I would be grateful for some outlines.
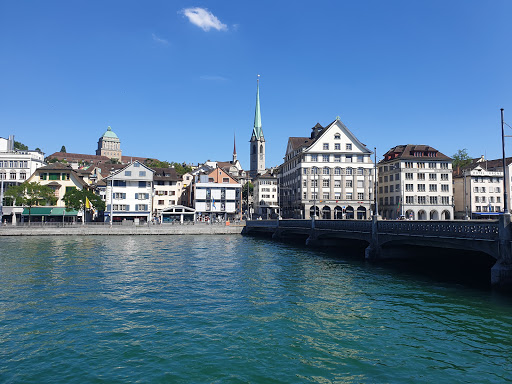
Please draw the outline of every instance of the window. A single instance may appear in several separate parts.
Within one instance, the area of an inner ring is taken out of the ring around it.
[[[328,200],[330,197],[329,198],[329,193],[327,192],[328,193],[323,193],[323,198],[324,200]]]
[[[10,172],[10,178],[11,180],[15,180],[17,175],[16,172]]]
[[[364,180],[358,180],[357,183],[358,188],[363,188],[364,186]]]
[[[394,192],[394,186],[392,185],[390,186],[389,187],[389,192]]]
[[[434,169],[436,168],[436,163],[434,162],[429,162],[429,168]]]
[[[135,162],[134,164],[133,162],[133,167],[138,167],[141,165],[139,163]]]
[[[322,161],[325,162],[329,162],[329,155],[322,155]]]
[[[149,194],[147,193],[135,193],[135,199],[141,200],[145,200],[149,199]]]
[[[351,143],[347,143],[346,146],[346,150],[352,150],[352,144]]]
[[[352,185],[352,180],[346,180],[346,187],[348,188],[352,188],[353,184]]]
[[[312,170],[312,174],[317,174],[318,172],[318,168],[317,167],[313,167]]]
[[[418,192],[425,192],[425,184],[418,184]]]
[[[325,175],[329,175],[330,171],[328,167],[324,167],[323,170],[323,174]]]
[[[318,180],[311,180],[311,186],[312,188],[316,187],[314,188],[318,187]]]
[[[409,204],[414,204],[414,196],[406,196],[406,203]]]
[[[334,174],[337,175],[341,175],[341,168],[337,167],[336,169],[335,167]]]
[[[352,200],[352,192],[347,192],[346,195],[346,199],[348,200]]]
[[[413,162],[405,162],[405,168],[413,168]]]
[[[360,193],[362,192],[358,193],[358,200],[363,200],[364,198],[364,193]]]
[[[393,175],[390,175],[389,177],[389,181],[393,181]]]
[[[147,211],[148,209],[148,205],[146,204],[136,204],[135,206],[135,210],[138,211]]]
[[[418,168],[423,169],[421,168],[425,168],[425,163],[423,162],[418,162],[417,164]]]
[[[357,162],[363,162],[364,158],[362,155],[358,155],[357,158]]]
[[[449,178],[448,174],[441,174],[441,180],[446,181],[450,180],[449,179]]]
[[[357,171],[357,175],[363,175],[364,173],[364,172],[363,168],[358,168]]]
[[[317,200],[318,198],[318,194],[317,192],[313,192],[311,195],[312,197],[312,199]]]
[[[335,192],[334,196],[336,200],[340,200],[341,198],[341,192]]]
[[[334,183],[334,187],[336,188],[340,188],[341,186],[341,180],[335,180]]]
[[[336,133],[334,137],[334,139],[339,140],[341,137],[339,133]]]
[[[158,200],[158,205],[164,205],[164,200]]]
[[[303,199],[306,199],[307,197],[307,192],[303,192]]]
[[[117,192],[113,194],[113,198],[116,199],[126,199],[126,193],[119,193]]]
[[[222,181],[224,183],[229,183],[229,178],[223,178]]]
[[[352,168],[347,168],[346,171],[346,175],[352,175]]]
[[[417,179],[420,180],[425,180],[425,173],[418,173],[417,175]]]
[[[424,196],[418,196],[418,204],[426,204],[426,197]]]
[[[429,184],[429,191],[432,192],[437,192],[437,184]]]
[[[413,180],[413,173],[406,173],[405,175],[405,179],[408,180]]]
[[[341,145],[338,143],[337,142],[334,146],[335,151],[336,150],[340,150],[341,149]]]
[[[139,188],[146,188],[146,184],[147,185],[145,181],[140,181],[138,182]]]
[[[119,187],[126,187],[126,181],[122,180],[113,180],[113,185]]]
[[[131,171],[125,171],[125,176],[131,176]]]
[[[322,186],[325,187],[329,187],[330,185],[329,179],[323,179],[322,182]]]
[[[352,155],[346,155],[345,158],[346,162],[352,162]]]
[[[440,164],[440,168],[443,169],[448,169],[448,163],[444,162],[443,162],[441,163]]]
[[[384,188],[384,193],[387,194],[389,192],[389,188],[390,187],[386,186]]]
[[[139,177],[145,177],[146,175],[146,171],[139,171]]]
[[[323,143],[323,150],[329,150],[329,144],[327,143]]]
[[[317,162],[318,160],[318,156],[316,154],[312,154],[311,157],[311,162]]]
[[[441,187],[441,191],[444,192],[449,192],[449,185],[447,184],[442,184]]]
[[[58,173],[50,173],[49,176],[49,180],[59,180],[60,178],[60,174]]]
[[[394,205],[394,198],[392,195],[389,199],[389,203],[390,205]],[[398,196],[397,199],[398,201]]]
[[[409,192],[413,192],[414,190],[413,186],[414,188],[414,185],[412,184],[406,184],[406,191]]]
[[[334,155],[334,162],[341,162],[341,155]]]
[[[429,180],[437,180],[437,174],[433,173],[430,173],[429,176]]]
[[[437,204],[438,202],[437,196],[430,196],[430,204]]]
[[[26,174],[25,172],[21,172],[20,175],[20,180],[25,180],[26,178]]]

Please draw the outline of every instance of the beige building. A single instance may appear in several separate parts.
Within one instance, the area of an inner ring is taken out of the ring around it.
[[[454,219],[452,180],[452,159],[432,147],[425,145],[415,145],[409,144],[396,146],[388,151],[378,165],[378,210],[383,219],[393,219],[402,218],[414,220],[450,220]]]
[[[98,148],[96,151],[96,155],[100,156],[104,156],[112,159],[114,158],[122,162],[122,153],[120,145],[120,141],[118,137],[112,130],[110,126],[109,126],[104,134],[100,138],[98,142]]]
[[[253,186],[254,212],[253,219],[261,217],[263,219],[277,218],[279,214],[279,202],[277,169],[269,169],[264,173],[257,176],[253,181]]]
[[[154,183],[153,202],[154,216],[160,215],[160,214],[164,209],[181,204],[181,198],[183,190],[183,178],[177,174],[175,168],[152,168],[155,172],[153,177]]]
[[[279,177],[281,214],[283,218],[308,218],[313,217],[327,219],[369,219],[373,202],[374,178],[374,164],[371,159],[372,152],[354,136],[352,132],[338,118],[325,127],[317,124],[312,129],[311,137],[289,137],[284,163],[280,167]]]

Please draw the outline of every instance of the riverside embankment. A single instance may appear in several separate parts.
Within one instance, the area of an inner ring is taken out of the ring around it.
[[[137,226],[133,225],[116,225],[112,226],[106,225],[86,225],[52,226],[54,225],[8,226],[10,225],[0,227],[0,236],[68,236],[72,235],[77,236],[104,235],[213,235],[240,234],[244,228],[243,224],[232,225],[218,224],[207,224],[202,223],[191,225],[169,225],[171,224]]]

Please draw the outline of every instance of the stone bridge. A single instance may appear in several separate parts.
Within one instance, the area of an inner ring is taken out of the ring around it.
[[[365,253],[365,258],[370,261],[376,261],[397,256],[397,247],[404,246],[414,246],[444,248],[481,252],[492,256],[496,261],[491,270],[491,283],[495,286],[503,288],[512,288],[512,225],[510,225],[510,215],[501,215],[499,221],[387,221],[374,218],[370,221],[354,220],[263,220],[247,221],[244,233],[249,235],[260,233],[272,234],[272,238],[281,239],[303,237],[308,245],[322,246],[339,244],[339,240],[350,240],[362,242],[366,248]]]

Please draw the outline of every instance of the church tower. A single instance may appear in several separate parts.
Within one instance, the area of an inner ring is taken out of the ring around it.
[[[250,142],[250,177],[255,178],[259,174],[265,173],[265,140],[263,134],[261,120],[260,106],[259,95],[259,76],[258,74],[257,85],[256,105],[255,114],[254,125]]]

